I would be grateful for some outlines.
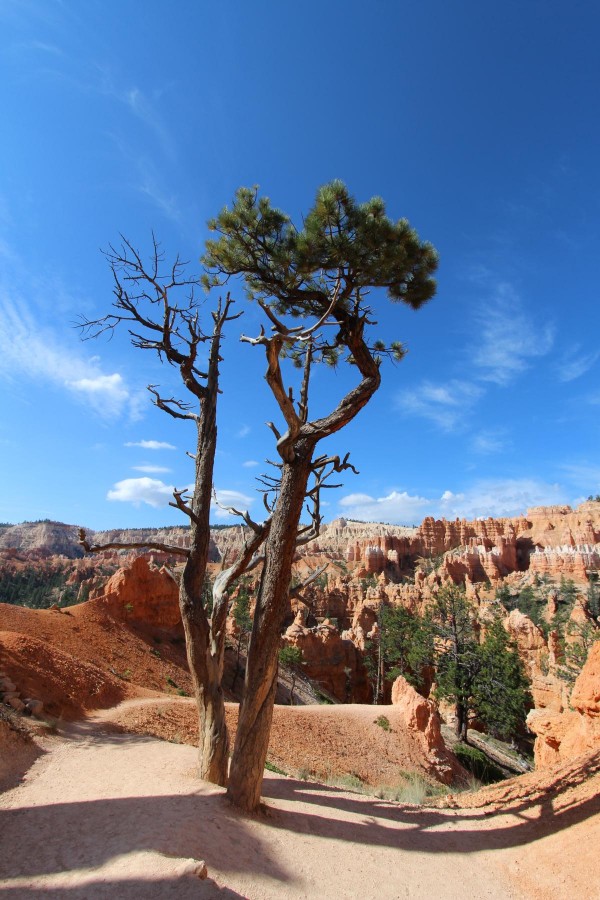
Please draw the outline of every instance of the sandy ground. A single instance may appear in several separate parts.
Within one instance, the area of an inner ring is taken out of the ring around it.
[[[139,735],[113,733],[106,728],[109,713],[67,726],[62,734],[46,740],[46,753],[35,762],[22,784],[0,796],[0,895],[23,900],[40,896],[56,898],[180,898],[231,897],[264,898],[405,898],[409,900],[503,898],[591,900],[600,897],[595,854],[600,840],[599,761],[572,779],[567,791],[538,790],[535,801],[528,798],[527,781],[518,788],[504,788],[504,808],[440,809],[404,806],[267,773],[263,790],[268,814],[250,819],[231,809],[222,790],[194,778],[195,749]],[[207,862],[209,878],[201,881],[193,874],[200,859]]]
[[[40,697],[60,730],[55,736],[10,727],[10,718],[0,722],[0,785],[10,788],[0,795],[0,895],[19,900],[41,897],[70,900],[230,897],[267,898],[391,898],[459,900],[600,900],[597,852],[600,842],[600,755],[574,761],[551,773],[534,773],[473,794],[456,794],[429,808],[401,805],[267,772],[263,791],[268,814],[254,818],[241,816],[228,805],[223,791],[194,778],[196,751],[184,743],[197,735],[192,701],[178,697],[179,689],[191,690],[180,636],[112,620],[100,602],[92,601],[62,613],[1,606],[0,663],[25,695]],[[270,760],[291,772],[314,772],[316,777],[351,773],[372,785],[390,782],[399,771],[426,772],[420,746],[403,730],[392,707],[385,710],[392,731],[377,726],[373,707],[347,706],[276,707],[270,750]],[[209,877],[204,881],[195,876],[199,859],[207,862]],[[235,708],[228,706],[228,723],[235,729]],[[84,719],[85,710],[105,708]]]
[[[424,752],[423,744],[414,733],[407,731],[401,711],[393,706],[375,709],[372,705],[317,705],[308,706],[275,706],[269,746],[268,761],[287,774],[307,776],[320,781],[351,777],[374,787],[388,786],[392,788],[402,782],[401,772],[417,773],[439,787],[434,771]],[[123,701],[117,708],[97,714],[96,718],[108,721],[128,732],[196,745],[198,740],[198,720],[195,702],[191,699],[160,698]],[[234,742],[239,704],[226,703],[226,718],[232,747]],[[457,775],[466,775],[451,754],[447,754],[447,774],[454,769]],[[381,729],[376,720],[383,709],[388,722],[387,730]],[[347,781],[346,787],[355,787]]]

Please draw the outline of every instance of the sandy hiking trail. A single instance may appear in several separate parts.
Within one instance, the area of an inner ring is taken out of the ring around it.
[[[557,804],[553,798],[534,803],[524,800],[491,815],[489,809],[433,809],[402,805],[267,773],[263,791],[268,814],[252,818],[237,813],[226,801],[223,790],[195,779],[195,749],[139,735],[113,733],[109,726],[111,710],[101,714],[68,726],[60,735],[46,740],[46,753],[36,761],[21,784],[0,796],[0,896],[21,900],[42,897],[70,900],[233,897],[262,898],[400,898],[410,900],[484,900],[592,899],[600,897],[595,859],[600,840],[600,807],[597,797]],[[194,874],[198,860],[206,860],[209,878],[201,880]]]

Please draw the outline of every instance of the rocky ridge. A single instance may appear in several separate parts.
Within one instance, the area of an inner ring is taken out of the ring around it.
[[[418,559],[438,556],[452,551],[451,565],[476,581],[486,578],[496,580],[515,570],[524,571],[530,569],[541,574],[564,575],[583,580],[587,569],[600,567],[600,502],[588,501],[574,510],[567,506],[534,507],[519,517],[475,520],[435,520],[427,516],[418,528],[351,521],[341,518],[323,526],[320,536],[300,552],[307,557],[320,555],[341,562],[352,570],[363,569],[366,574],[378,574],[385,571],[398,577],[410,570]],[[84,555],[78,541],[78,527],[53,521],[0,526],[0,551],[14,550],[26,554],[59,555],[75,558]],[[88,538],[95,543],[159,541],[178,547],[185,547],[188,539],[188,528],[175,526],[165,528],[115,529],[95,532],[87,530]],[[211,529],[211,561],[217,562],[227,553],[240,548],[245,530],[240,524],[225,528]]]

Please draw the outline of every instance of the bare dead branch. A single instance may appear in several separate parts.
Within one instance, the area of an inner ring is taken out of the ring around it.
[[[273,325],[273,329],[279,336],[284,337],[288,335],[290,330],[277,318],[269,304],[259,299],[258,304],[265,313]]]
[[[164,398],[160,397],[156,389],[157,385],[148,385],[147,389],[153,396],[153,404],[170,415],[174,418],[178,419],[198,421],[199,417],[196,413],[191,412],[191,405],[173,398]]]
[[[224,637],[223,631],[228,609],[227,591],[231,586],[242,574],[255,568],[264,557],[259,557],[257,552],[268,536],[272,520],[267,519],[261,526],[257,526],[250,538],[246,540],[234,563],[229,567],[218,573],[213,584],[213,609],[211,619],[211,638],[213,645],[213,652],[218,652]]]
[[[175,489],[173,490],[174,502],[169,502],[169,506],[179,509],[181,511],[191,519],[194,523],[198,524],[199,520],[189,505],[190,497],[188,496],[184,496],[186,489],[179,491]]]
[[[299,408],[299,417],[302,424],[306,423],[308,416],[308,394],[310,373],[313,355],[313,349],[312,342],[307,345],[304,366],[303,379],[300,393]]]
[[[358,475],[359,471],[353,465],[348,462],[350,453],[348,451],[341,462],[339,455],[331,456],[322,456],[313,461],[313,470],[321,469],[330,464],[332,467],[331,471],[339,472],[351,469],[353,473]]]
[[[200,278],[184,276],[185,263],[178,255],[164,275],[164,254],[153,234],[151,259],[147,266],[131,242],[122,236],[120,249],[110,244],[106,254],[113,276],[113,312],[97,320],[81,319],[79,325],[86,338],[97,337],[101,334],[113,331],[121,322],[130,323],[129,332],[132,344],[137,348],[155,351],[160,358],[180,367],[185,385],[200,400],[203,395],[203,383],[209,375],[197,366],[198,347],[212,338],[201,330],[198,316],[199,306],[193,289],[200,284]],[[161,409],[179,419],[179,414],[174,414],[175,407],[167,402]],[[218,320],[216,328],[220,337],[223,321]],[[225,322],[229,308],[226,302]],[[185,298],[179,303],[176,297]]]
[[[355,467],[348,462],[350,453],[347,453],[342,461],[339,456],[323,455],[314,460],[311,469],[315,484],[308,488],[305,495],[311,505],[306,505],[306,510],[311,520],[309,524],[298,529],[296,540],[296,547],[303,546],[318,537],[322,523],[322,518],[320,506],[321,502],[321,493],[323,489],[332,489],[342,486],[338,484],[332,484],[328,482],[333,472],[339,472],[350,469],[357,474]]]
[[[254,522],[250,516],[248,511],[241,511],[232,506],[227,506],[221,503],[218,499],[216,491],[213,488],[213,498],[216,505],[220,508],[229,513],[242,519],[252,530],[256,534],[261,533],[263,529],[264,523],[261,525]]]
[[[135,542],[125,543],[113,542],[103,545],[90,545],[86,538],[86,534],[84,529],[80,529],[78,542],[86,552],[92,553],[96,553],[109,550],[126,549],[138,549],[142,548],[164,552],[170,554],[185,556],[189,556],[189,550],[184,548],[165,544],[158,542]]]
[[[338,276],[329,306],[317,322],[308,328],[299,327],[294,329],[290,329],[290,334],[295,334],[297,340],[306,341],[320,329],[331,315],[337,304],[340,296],[341,282],[341,277]]]
[[[315,569],[304,581],[290,589],[289,594],[290,599],[297,598],[301,591],[302,591],[311,584],[327,570],[329,566],[329,562]],[[303,599],[302,602],[310,605],[307,601]]]
[[[281,437],[280,433],[274,424],[275,423],[268,421],[270,422],[266,422],[266,424],[270,429],[276,437],[276,438],[278,442]]]

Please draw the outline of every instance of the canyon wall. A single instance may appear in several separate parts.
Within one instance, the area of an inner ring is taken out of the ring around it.
[[[323,526],[320,536],[299,552],[306,559],[321,556],[362,577],[386,572],[395,580],[412,571],[419,558],[437,557],[452,551],[452,558],[448,564],[463,581],[466,574],[471,581],[496,580],[513,571],[527,571],[585,580],[587,570],[600,568],[600,503],[593,501],[582,504],[574,510],[567,506],[536,507],[515,518],[484,519],[471,521],[425,518],[418,528],[351,521],[341,518]],[[54,554],[75,558],[83,555],[78,539],[78,527],[51,521],[0,527],[0,551],[14,550],[27,554]],[[94,543],[159,541],[179,547],[186,547],[189,533],[187,527],[174,527],[154,529],[117,529],[94,532],[87,529],[88,539]],[[211,529],[211,561],[216,562],[240,548],[246,529],[238,524],[227,528]]]

